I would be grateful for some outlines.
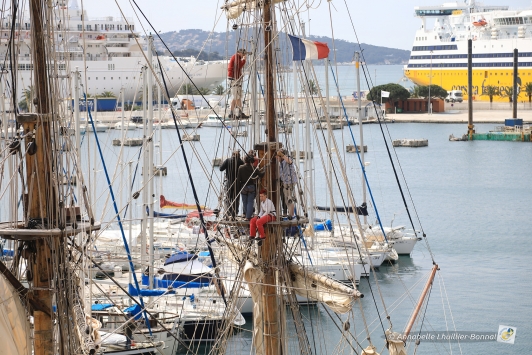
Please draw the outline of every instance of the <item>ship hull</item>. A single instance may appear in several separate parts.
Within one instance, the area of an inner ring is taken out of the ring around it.
[[[487,91],[488,86],[494,86],[500,94],[492,97],[494,102],[509,102],[509,98],[506,95],[513,86],[513,68],[501,68],[499,69],[487,69],[483,70],[473,69],[473,90],[472,99],[475,101],[490,101]],[[465,101],[469,99],[467,78],[467,69],[446,69],[436,68],[431,71],[430,69],[404,70],[404,75],[417,85],[438,85],[448,91],[455,90],[462,90]],[[518,84],[518,102],[529,101],[525,91],[525,86],[528,82],[532,82],[532,68],[528,69],[519,69],[518,74],[521,84]]]
[[[107,92],[112,92],[116,97],[121,99],[121,90],[123,90],[125,103],[141,101],[141,90],[142,84],[141,69],[145,62],[139,58],[114,58],[110,61],[100,61],[86,62],[87,69],[83,71],[84,65],[83,61],[70,61],[68,68],[60,67],[59,76],[65,83],[64,87],[68,88],[69,73],[79,69],[83,86],[81,95],[86,94],[94,96]],[[227,66],[223,61],[217,62],[209,62],[199,65],[188,65],[184,63],[180,65],[170,57],[161,58],[161,63],[165,70],[165,78],[170,98],[175,96],[183,84],[191,84],[199,88],[208,88],[212,90],[224,82]],[[21,92],[33,85],[32,70],[19,70],[18,74],[17,91]],[[31,68],[31,62],[19,61],[19,68]],[[7,75],[8,81],[11,75]]]
[[[440,6],[424,6],[415,8],[415,14],[422,20],[421,27],[416,32],[409,62],[404,69],[404,75],[418,85],[439,85],[448,91],[461,90],[465,100],[490,101],[487,88],[493,86],[498,94],[491,96],[493,101],[509,102],[513,87],[514,77],[513,72],[514,50],[518,48],[518,75],[517,80],[518,102],[529,101],[524,89],[528,83],[532,83],[532,18],[530,10],[518,11],[508,10],[508,6],[490,6],[472,2],[469,9],[468,4],[454,3],[445,3]],[[468,40],[472,41],[472,92],[468,93]],[[435,22],[433,28],[427,29],[427,18]]]

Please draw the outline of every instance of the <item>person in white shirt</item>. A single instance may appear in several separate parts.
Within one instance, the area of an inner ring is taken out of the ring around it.
[[[260,201],[260,211],[258,216],[253,217],[250,221],[250,239],[265,239],[264,225],[269,222],[276,220],[276,214],[275,207],[272,201],[268,199],[266,194],[266,190],[261,190],[259,195]],[[257,233],[257,229],[259,233],[259,237],[255,237]]]

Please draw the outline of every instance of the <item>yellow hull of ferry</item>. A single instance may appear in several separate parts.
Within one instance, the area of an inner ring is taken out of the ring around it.
[[[455,90],[461,90],[466,101],[469,97],[467,90],[468,82],[467,69],[441,69],[439,68],[427,69],[412,68],[404,70],[404,75],[417,85],[428,85],[431,83],[440,86],[448,91]],[[499,68],[495,69],[489,68],[484,68],[480,69],[473,69],[473,100],[478,101],[489,101],[489,96],[485,95],[485,88],[490,85],[497,87],[501,95],[493,97],[493,101],[498,101],[509,102],[509,98],[505,95],[513,85],[513,68]],[[518,73],[518,85],[520,88],[518,98],[518,102],[529,101],[525,91],[525,85],[532,81],[532,69],[519,68]]]

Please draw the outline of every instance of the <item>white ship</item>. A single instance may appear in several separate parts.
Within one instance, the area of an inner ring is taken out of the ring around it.
[[[421,19],[421,27],[416,33],[411,55],[408,64],[404,68],[405,75],[416,84],[421,85],[437,84],[448,90],[462,90],[464,98],[468,99],[467,86],[467,40],[472,38],[473,66],[473,92],[471,96],[473,100],[489,100],[487,86],[494,86],[499,93],[492,99],[508,101],[507,95],[511,90],[513,83],[513,50],[518,48],[518,71],[519,101],[527,99],[524,86],[532,80],[532,9],[524,10],[509,10],[509,6],[485,6],[472,0],[465,3],[445,3],[440,6],[415,7],[415,15]],[[432,28],[427,28],[427,24],[433,24]]]
[[[53,27],[48,30],[55,43],[58,66],[56,72],[60,77],[67,76],[78,68],[82,74],[82,82],[85,87],[85,92],[94,96],[111,91],[117,98],[123,88],[126,101],[141,97],[139,91],[142,85],[141,69],[147,61],[141,51],[147,49],[147,42],[137,31],[131,18],[116,18],[111,16],[100,18],[88,18],[86,11],[82,10],[76,0],[72,0],[69,6],[64,6],[68,3],[59,1],[54,8]],[[225,81],[226,75],[227,61],[200,61],[193,58],[178,58],[179,64],[170,56],[159,56],[164,72],[170,95],[174,96],[181,85],[190,82],[183,70],[185,70],[198,88],[213,88]],[[28,12],[22,18],[17,19],[14,35],[15,48],[18,52],[17,57],[18,76],[17,91],[19,93],[33,85],[32,73],[33,65],[30,52],[31,44],[31,25]],[[7,14],[0,26],[0,55],[4,58],[9,58],[9,44],[11,37],[12,18]],[[9,85],[12,76],[8,73],[5,77]],[[7,64],[5,69],[10,70],[12,65]]]

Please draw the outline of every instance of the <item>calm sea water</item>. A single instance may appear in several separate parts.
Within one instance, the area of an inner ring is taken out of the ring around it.
[[[360,80],[361,90],[367,90],[373,86],[394,83],[400,84],[408,88],[415,86],[410,80],[404,81],[403,69],[403,65],[369,65],[367,66],[362,66],[360,70],[361,79]],[[334,74],[333,76],[329,67],[329,84],[331,96],[337,95],[335,82],[337,83],[342,96],[349,96],[356,91],[356,70],[354,65],[340,65],[342,66],[332,67]],[[323,94],[325,94],[325,66],[315,66],[314,69],[318,78],[318,82]]]
[[[518,330],[515,345],[489,342],[447,344],[447,351],[426,342],[421,343],[417,354],[454,353],[475,354],[524,354],[532,345],[531,307],[532,277],[527,265],[532,253],[530,211],[532,192],[530,185],[532,173],[532,143],[475,141],[471,142],[448,142],[448,135],[465,133],[466,125],[398,123],[385,127],[393,139],[406,138],[427,138],[430,146],[422,148],[397,148],[393,154],[399,158],[401,168],[399,175],[406,178],[405,193],[412,196],[414,203],[408,202],[418,230],[417,216],[426,234],[435,260],[442,269],[435,281],[424,322],[425,329],[437,331],[453,330],[472,332],[497,332],[499,325],[515,326]],[[426,243],[419,243],[410,257],[402,257],[397,264],[382,267],[377,273],[380,288],[395,330],[401,332],[406,324],[432,263]],[[379,125],[366,125],[364,135],[368,150],[366,157],[368,178],[383,225],[409,225],[384,145]],[[213,128],[203,128],[197,132],[201,135],[201,142],[193,144],[201,158],[192,157],[190,142],[184,146],[189,158],[200,200],[214,208],[217,203],[215,190],[219,188],[220,172],[203,171],[199,162],[208,163],[215,156],[223,156],[230,144],[229,135]],[[180,151],[169,157],[178,145],[174,131],[163,131],[163,150],[169,175],[162,179],[163,192],[167,198],[178,201],[193,201]],[[338,332],[323,308],[304,308],[306,328],[321,355],[333,352]],[[361,302],[375,345],[382,347],[382,327],[388,328],[374,280],[363,279],[359,289],[367,296]],[[356,198],[360,201],[360,172],[355,154],[345,154],[347,170]],[[329,204],[319,157],[315,172],[316,186],[315,199],[318,204]],[[231,343],[235,353],[250,353],[251,332],[244,331],[235,335]],[[110,165],[114,170],[118,148],[110,145],[117,132],[99,134]],[[99,193],[98,209],[109,219],[113,214],[105,203],[108,194]],[[335,131],[340,148],[351,142],[349,130]],[[361,318],[350,328],[361,339],[365,338]],[[129,148],[123,161],[136,160],[137,148]],[[97,173],[99,190],[105,185],[101,171]],[[479,132],[491,129],[492,125],[476,125]],[[120,182],[128,180],[127,173],[122,178],[117,174],[116,190]],[[380,323],[371,290],[384,325]],[[135,217],[140,217],[140,206],[135,206]],[[358,140],[358,126],[354,126],[354,135]],[[315,142],[323,141],[319,132]],[[240,141],[247,147],[244,137]],[[162,181],[157,177],[156,186]]]

